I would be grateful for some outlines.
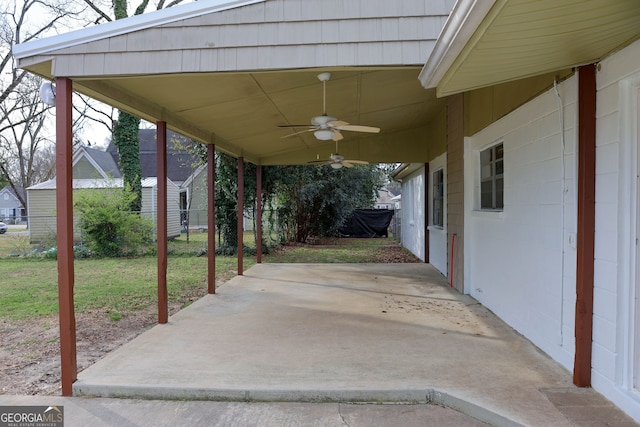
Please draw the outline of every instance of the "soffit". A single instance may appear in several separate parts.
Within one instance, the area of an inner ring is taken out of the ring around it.
[[[340,142],[341,152],[348,151],[349,145],[357,145],[363,141],[375,145],[377,140],[387,154],[386,161],[393,162],[418,156],[398,149],[399,145],[408,142],[393,139],[396,135],[424,128],[445,102],[436,98],[434,90],[423,90],[417,77],[420,67],[409,67],[328,68],[301,70],[283,70],[264,72],[214,73],[198,73],[146,76],[86,78],[73,80],[74,89],[150,121],[165,120],[171,129],[205,143],[215,143],[217,148],[235,156],[242,156],[253,162],[267,164],[313,161],[318,153],[335,152],[334,142],[316,140],[312,132],[285,137],[298,130],[277,127],[283,125],[310,125],[311,118],[323,114],[322,84],[316,76],[321,72],[331,71],[332,75],[326,88],[327,114],[350,123],[380,127],[382,131],[378,135],[343,131],[344,140]],[[373,153],[375,158],[359,151],[360,160],[381,161],[380,152]]]
[[[322,85],[317,78],[318,73],[330,71],[333,77],[327,84],[327,113],[349,123],[381,127],[380,135],[344,131],[339,151],[348,158],[379,162],[428,161],[431,154],[426,146],[425,128],[445,103],[435,97],[435,90],[423,90],[418,79],[419,72],[452,5],[452,0],[438,2],[367,0],[367,9],[360,9],[360,2],[288,0],[222,2],[246,6],[174,20],[181,7],[162,13],[156,21],[151,17],[134,17],[38,42],[13,47],[20,67],[46,78],[70,77],[74,90],[149,121],[166,121],[170,129],[204,143],[215,143],[217,149],[259,164],[304,163],[336,151],[334,143],[317,141],[311,132],[283,138],[295,130],[277,127],[283,125],[310,125],[312,117],[322,115]],[[214,43],[199,36],[208,31]],[[175,34],[166,40],[162,34]]]
[[[438,96],[444,96],[515,80],[596,62],[640,37],[640,1],[634,0],[497,0],[437,85]]]

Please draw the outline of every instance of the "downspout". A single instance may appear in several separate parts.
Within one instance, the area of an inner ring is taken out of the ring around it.
[[[578,146],[577,245],[576,295],[575,326],[576,343],[573,380],[575,385],[581,387],[591,387],[592,346],[593,316],[595,228],[595,192],[596,170],[596,64],[591,64],[579,67],[578,76],[579,80],[578,95]]]
[[[564,269],[565,267],[565,207],[565,198],[568,190],[566,187],[565,164],[566,149],[564,112],[563,100],[559,92],[557,78],[554,81],[554,89],[557,99],[559,118],[561,146],[561,163],[560,167],[561,173],[561,229],[560,233],[561,263],[561,279],[560,306],[560,317],[559,321],[560,327],[558,345],[562,346],[564,342],[564,301],[565,279]]]

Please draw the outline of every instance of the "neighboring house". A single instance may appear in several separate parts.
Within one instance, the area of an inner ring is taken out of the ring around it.
[[[0,192],[0,220],[6,223],[17,224],[24,221],[25,210],[19,198],[10,186],[5,186]]]
[[[190,177],[202,162],[193,150],[194,142],[188,138],[171,131],[167,131],[167,177],[174,183],[179,186]],[[157,176],[157,150],[156,129],[139,129],[139,141],[140,159],[142,174],[143,178]],[[112,141],[107,148],[106,153],[110,154],[117,165],[119,161],[119,155],[117,148]]]
[[[206,209],[206,173],[203,187],[200,182],[194,184],[192,179],[200,174],[202,168],[200,159],[193,148],[195,143],[188,138],[174,132],[167,131],[167,177],[180,188],[180,209],[184,211],[188,209]],[[73,162],[73,175],[74,179],[121,178],[122,174],[119,168],[119,153],[115,145],[112,141],[105,151],[82,146],[74,153]],[[155,177],[157,173],[157,145],[155,129],[139,129],[140,160],[142,173],[142,178]],[[207,225],[206,216],[203,215],[201,223]],[[204,199],[205,204],[200,207],[200,199]],[[195,203],[191,203],[191,198],[196,198]],[[200,177],[195,180],[200,181]]]
[[[378,209],[390,209],[388,210],[394,209],[395,204],[392,199],[396,196],[387,188],[383,188],[378,191],[378,196],[375,202],[375,208]]]
[[[51,240],[56,234],[55,196],[56,181],[53,179],[27,188],[27,200],[29,211],[29,236],[32,243]],[[167,237],[171,238],[180,236],[179,188],[168,179],[167,191],[168,211]],[[157,218],[157,178],[144,178],[142,182],[142,213],[155,223]],[[73,179],[73,186],[74,192],[81,189],[95,189],[115,187],[122,187],[122,179]],[[74,239],[80,240],[82,236],[78,228],[74,226]],[[78,219],[74,217],[74,223]]]
[[[84,146],[80,146],[74,154],[72,162],[73,166],[73,179],[99,179],[120,178],[122,177],[116,161],[111,153],[104,151]]]
[[[207,165],[201,165],[181,184],[180,201],[180,207],[183,212],[183,221],[187,221],[187,216],[186,211],[189,210],[188,221],[191,228],[203,229],[208,227],[207,220],[208,198]]]

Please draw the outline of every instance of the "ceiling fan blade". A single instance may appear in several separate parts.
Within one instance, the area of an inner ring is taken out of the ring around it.
[[[355,160],[344,160],[344,162],[348,162],[354,164],[369,164],[369,163],[365,161]]]
[[[338,130],[334,129],[333,131],[333,135],[332,140],[337,142],[345,138],[343,136]]]
[[[358,132],[373,133],[378,133],[380,132],[380,128],[368,126],[347,124],[345,125],[336,126],[336,129],[350,131]]]
[[[354,166],[350,161],[343,161],[341,162],[344,167],[351,168]]]
[[[312,127],[311,129],[307,129],[302,131],[295,132],[281,137],[282,138],[286,138],[300,134],[313,131],[314,130]]]

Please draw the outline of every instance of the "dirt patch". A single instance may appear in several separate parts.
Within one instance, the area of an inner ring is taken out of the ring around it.
[[[58,316],[49,316],[40,318],[0,323],[0,394],[25,395],[57,395],[61,394],[60,373],[60,353]],[[79,372],[91,365],[108,353],[134,338],[157,323],[156,306],[147,310],[118,314],[119,320],[112,320],[112,316],[106,310],[81,313],[76,313],[77,347],[77,363]],[[198,298],[206,293],[206,288],[200,296],[190,295],[180,302],[170,304],[170,314],[177,312],[184,303]]]
[[[404,248],[398,243],[391,244],[379,247],[375,255],[375,260],[372,262],[379,263],[418,263],[422,261],[410,252]]]

